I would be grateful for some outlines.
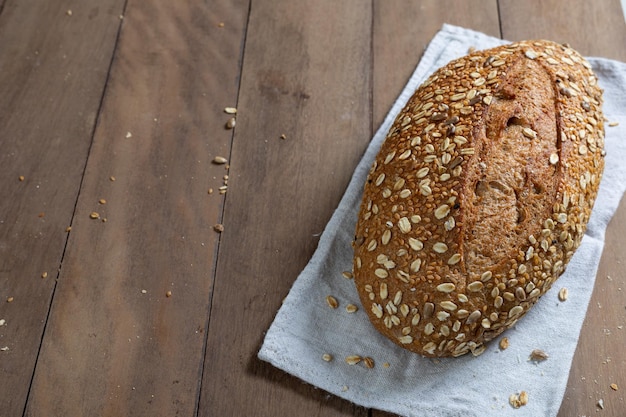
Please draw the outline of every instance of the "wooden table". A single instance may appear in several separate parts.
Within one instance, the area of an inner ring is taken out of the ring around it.
[[[0,411],[0,416],[384,416],[381,412],[357,407],[305,384],[255,358],[263,336],[298,273],[307,263],[367,144],[419,60],[425,46],[445,21],[507,39],[546,38],[570,44],[584,54],[626,60],[626,24],[618,1],[497,0],[343,1],[235,0],[190,1],[154,0],[0,0],[0,320]],[[622,205],[609,227],[604,253],[559,416],[624,416],[626,382],[626,280],[621,260],[626,254],[626,208]],[[237,107],[236,128],[227,130],[225,107]],[[226,164],[212,163],[216,155],[228,159]]]

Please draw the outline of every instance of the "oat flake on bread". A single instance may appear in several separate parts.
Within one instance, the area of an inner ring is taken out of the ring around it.
[[[596,197],[604,165],[604,138],[601,90],[588,62],[570,47],[547,41],[524,41],[474,53],[453,61],[437,71],[421,85],[397,117],[374,162],[365,185],[354,239],[354,279],[364,308],[375,328],[400,346],[428,357],[459,356],[469,353],[480,354],[488,342],[517,322],[565,270],[567,264],[581,241]]]

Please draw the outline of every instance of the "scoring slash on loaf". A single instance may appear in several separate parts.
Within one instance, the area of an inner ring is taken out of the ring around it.
[[[460,356],[470,352],[477,356],[485,350],[485,344],[516,323],[561,274],[584,236],[604,166],[604,142],[602,92],[588,62],[570,47],[547,41],[525,41],[474,53],[453,61],[437,71],[421,85],[397,117],[372,166],[365,186],[355,234],[354,279],[364,308],[375,327],[400,346],[428,357]]]

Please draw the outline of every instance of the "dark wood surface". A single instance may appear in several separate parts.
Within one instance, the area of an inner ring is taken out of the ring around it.
[[[495,0],[348,1],[212,0],[207,2],[144,0],[0,0],[0,307],[0,349],[0,390],[0,416],[158,416],[383,416],[388,414],[358,407],[301,382],[255,358],[263,336],[298,273],[306,265],[367,144],[417,64],[426,45],[445,21],[507,39],[546,38],[570,44],[584,54],[626,60],[626,25],[619,1]],[[590,415],[624,416],[626,379],[626,280],[622,266],[626,253],[626,208],[623,203],[609,226],[595,289],[578,345],[559,417]],[[229,105],[238,109],[235,129],[225,129]],[[216,155],[228,159],[226,164],[212,163]],[[215,224],[223,224],[223,233],[214,231]]]

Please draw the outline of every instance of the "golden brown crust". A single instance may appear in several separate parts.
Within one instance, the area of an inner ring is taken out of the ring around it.
[[[481,354],[485,343],[513,325],[544,294],[563,271],[581,240],[596,196],[604,164],[604,139],[601,91],[589,64],[572,48],[547,41],[525,41],[471,54],[456,60],[435,72],[415,93],[397,117],[371,169],[365,188],[355,235],[354,277],[361,301],[374,326],[398,345],[426,356],[460,356],[467,353]]]

